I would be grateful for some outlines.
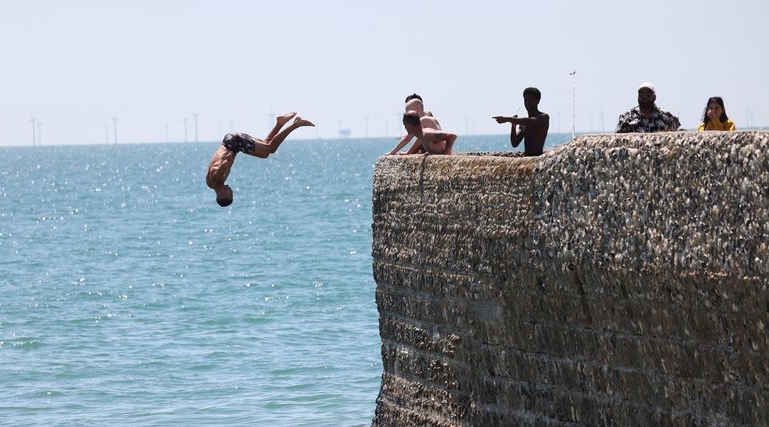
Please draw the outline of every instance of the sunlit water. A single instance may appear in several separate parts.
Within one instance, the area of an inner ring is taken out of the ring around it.
[[[286,141],[277,154],[265,160],[239,155],[229,181],[235,192],[235,203],[230,208],[219,208],[204,181],[205,167],[218,143],[32,147],[0,148],[0,425],[264,426],[367,426],[373,416],[381,372],[380,344],[371,265],[371,195],[374,160],[395,145],[395,139],[346,140]],[[461,137],[456,148],[462,151],[507,150],[506,137]],[[552,135],[549,144],[565,141],[565,135]]]

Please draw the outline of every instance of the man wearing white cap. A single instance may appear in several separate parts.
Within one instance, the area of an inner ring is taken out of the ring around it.
[[[641,132],[652,132],[675,131],[681,126],[678,118],[669,112],[660,109],[655,105],[656,97],[656,91],[653,85],[647,82],[640,85],[638,89],[638,106],[625,113],[620,115],[616,130],[617,133]]]

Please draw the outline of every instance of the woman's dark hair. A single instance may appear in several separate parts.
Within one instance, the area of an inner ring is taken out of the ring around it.
[[[415,93],[414,94],[407,96],[404,102],[408,102],[413,99],[417,99],[421,102],[423,102],[422,97]]]
[[[724,103],[722,98],[718,96],[715,96],[708,99],[703,115],[703,123],[707,124],[710,120],[710,118],[707,114],[708,106],[712,103],[716,103],[722,108],[722,112],[719,118],[720,121],[723,122],[727,121],[728,117],[726,113]]]

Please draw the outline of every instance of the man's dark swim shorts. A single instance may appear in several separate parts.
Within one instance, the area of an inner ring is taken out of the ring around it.
[[[243,133],[227,133],[223,139],[222,145],[229,150],[236,152],[242,152],[249,153],[255,150],[255,139],[251,136],[247,134]]]

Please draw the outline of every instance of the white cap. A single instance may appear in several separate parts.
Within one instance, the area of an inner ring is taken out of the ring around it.
[[[647,88],[650,89],[656,96],[656,91],[654,86],[652,83],[648,82],[645,82],[641,84],[638,89],[639,90],[643,88]]]

